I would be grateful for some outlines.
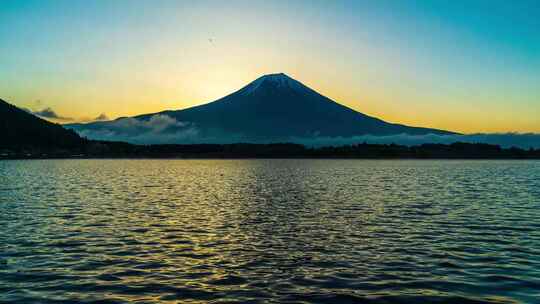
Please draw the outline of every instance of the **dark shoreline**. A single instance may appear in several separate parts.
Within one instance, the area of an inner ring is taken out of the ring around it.
[[[229,157],[45,157],[27,157],[25,158],[22,157],[18,158],[0,158],[0,161],[31,160],[367,160],[375,160],[386,161],[390,160],[409,161],[417,160],[422,161],[422,160],[459,161],[502,161],[506,160],[511,161],[540,160],[540,158],[363,158],[327,157],[323,158],[305,157]]]
[[[540,159],[540,149],[501,148],[500,146],[479,143],[427,144],[416,146],[407,146],[392,144],[369,144],[365,143],[335,147],[324,147],[312,148],[297,144],[288,143],[260,144],[239,143],[235,144],[203,144],[181,145],[175,144],[153,145],[136,145],[120,142],[93,141],[87,140],[85,144],[79,147],[70,149],[37,148],[33,147],[7,148],[0,148],[0,159],[266,159],[402,159],[406,160],[433,159]]]

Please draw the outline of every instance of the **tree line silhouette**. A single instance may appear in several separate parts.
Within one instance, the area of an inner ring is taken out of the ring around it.
[[[401,158],[424,159],[438,158],[445,159],[540,159],[540,149],[501,148],[500,146],[480,143],[428,144],[413,146],[407,146],[394,144],[373,144],[363,143],[333,147],[307,147],[299,144],[289,143],[261,144],[240,143],[234,144],[177,144],[137,145],[121,142],[96,141],[83,138],[73,131],[65,129],[60,125],[43,120],[0,99],[0,159],[35,158],[73,158],[77,157],[100,158],[243,158],[359,158],[392,159]]]

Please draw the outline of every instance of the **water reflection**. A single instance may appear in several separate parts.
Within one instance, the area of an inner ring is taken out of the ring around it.
[[[141,301],[166,303],[243,302],[382,302],[422,303],[429,302],[491,303],[536,302],[540,288],[540,235],[538,231],[540,220],[540,162],[470,161],[235,160],[61,160],[55,161],[0,161],[0,262],[0,300],[17,302],[100,301],[118,302]]]

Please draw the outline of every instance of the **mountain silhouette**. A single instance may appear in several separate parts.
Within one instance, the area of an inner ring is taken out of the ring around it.
[[[0,148],[21,149],[68,149],[77,148],[83,145],[84,141],[78,134],[71,130],[67,130],[60,125],[49,122],[14,106],[1,99],[0,100],[0,131],[1,137],[0,144]]]
[[[360,135],[383,135],[406,134],[414,135],[435,134],[457,134],[448,131],[426,128],[414,127],[390,123],[361,113],[340,104],[320,94],[287,75],[282,73],[264,75],[237,91],[213,102],[181,110],[161,112],[136,116],[132,118],[140,122],[150,122],[158,115],[173,118],[177,123],[162,128],[160,132],[172,134],[191,128],[197,131],[198,136],[205,138],[234,136],[234,141],[289,141],[293,138],[334,137],[350,137]],[[123,118],[110,122],[98,122],[87,124],[73,124],[68,126],[78,131],[86,131],[84,134],[90,137],[97,132],[104,131],[123,132],[118,127],[118,122],[128,118]],[[136,136],[137,130],[130,129],[124,131]]]

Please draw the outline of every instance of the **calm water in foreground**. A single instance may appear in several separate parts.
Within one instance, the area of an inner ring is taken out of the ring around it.
[[[0,161],[0,302],[27,303],[69,303],[88,302],[111,303],[223,303],[240,302],[315,303],[540,303],[540,161],[376,161],[354,160],[46,160],[42,161]]]

